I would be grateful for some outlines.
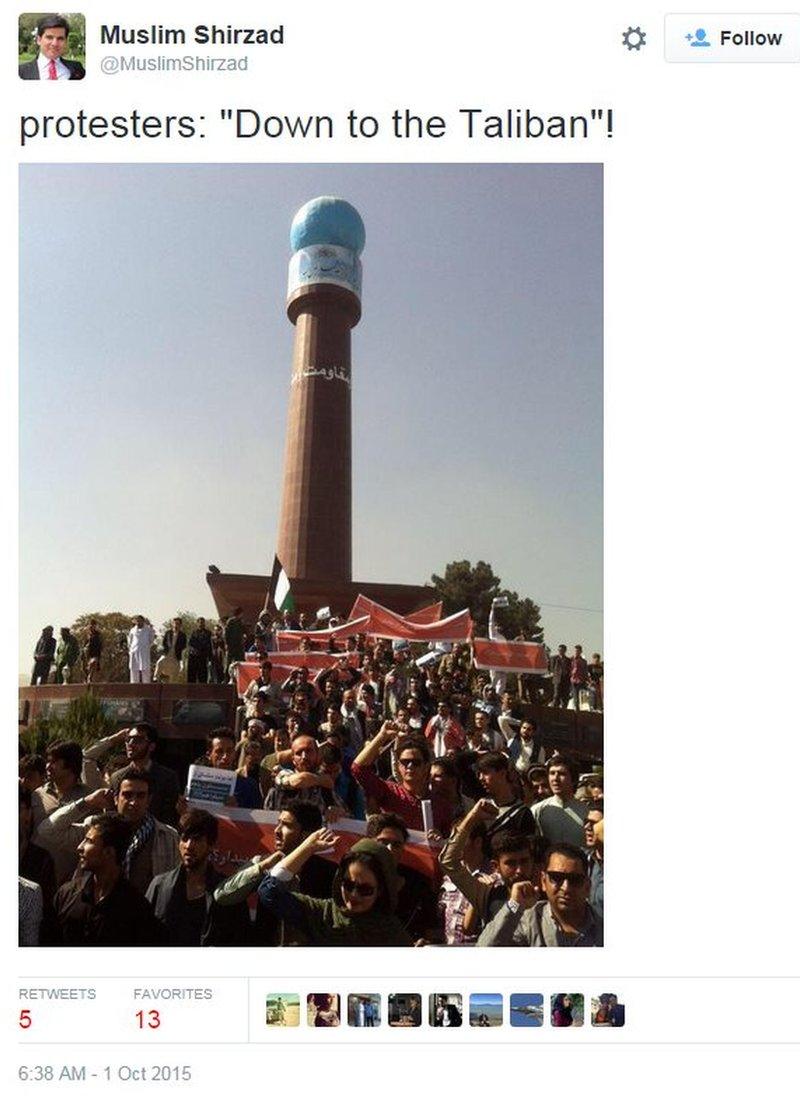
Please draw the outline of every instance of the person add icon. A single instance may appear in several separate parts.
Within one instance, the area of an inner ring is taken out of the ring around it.
[[[703,28],[698,28],[695,33],[694,40],[690,43],[693,48],[698,47],[710,47],[711,43],[707,39],[707,31]]]

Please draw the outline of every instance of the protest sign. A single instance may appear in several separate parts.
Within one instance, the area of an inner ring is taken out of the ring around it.
[[[186,793],[188,798],[192,800],[221,804],[233,794],[236,778],[236,772],[192,764],[189,768]]]

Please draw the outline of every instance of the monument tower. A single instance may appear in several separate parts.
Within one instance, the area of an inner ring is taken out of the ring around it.
[[[284,461],[282,500],[276,552],[288,576],[294,580],[349,582],[352,578],[351,421],[351,331],[361,317],[361,254],[365,241],[365,229],[358,211],[343,199],[322,196],[305,204],[296,214],[290,232],[291,254],[286,312],[295,329]]]
[[[287,314],[295,329],[283,472],[282,496],[276,547],[277,556],[289,578],[296,608],[311,612],[327,604],[339,615],[346,615],[359,593],[403,614],[422,608],[436,597],[427,586],[352,580],[351,368],[350,333],[361,317],[361,255],[365,242],[365,228],[357,209],[343,199],[325,196],[308,201],[297,213],[291,225]],[[264,605],[269,585],[269,577],[223,572],[213,565],[206,577],[221,618],[241,606],[246,621],[253,622]],[[265,547],[264,561],[272,564],[272,550]]]

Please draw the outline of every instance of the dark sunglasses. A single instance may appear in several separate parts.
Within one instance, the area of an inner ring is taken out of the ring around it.
[[[549,871],[545,872],[553,885],[558,889],[566,882],[571,887],[580,887],[585,881],[585,875],[581,873],[568,873]]]
[[[423,766],[424,762],[421,758],[406,758],[404,759],[399,759],[398,764],[402,767],[406,768],[413,767],[419,767]]]
[[[346,894],[354,894],[359,897],[364,898],[374,897],[376,890],[374,886],[367,884],[357,883],[348,878],[344,878],[342,882],[342,888]]]

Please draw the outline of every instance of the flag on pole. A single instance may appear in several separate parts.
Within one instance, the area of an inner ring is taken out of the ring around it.
[[[294,600],[292,595],[288,576],[276,555],[274,560],[267,603],[271,603],[279,612],[290,611],[294,610]]]

